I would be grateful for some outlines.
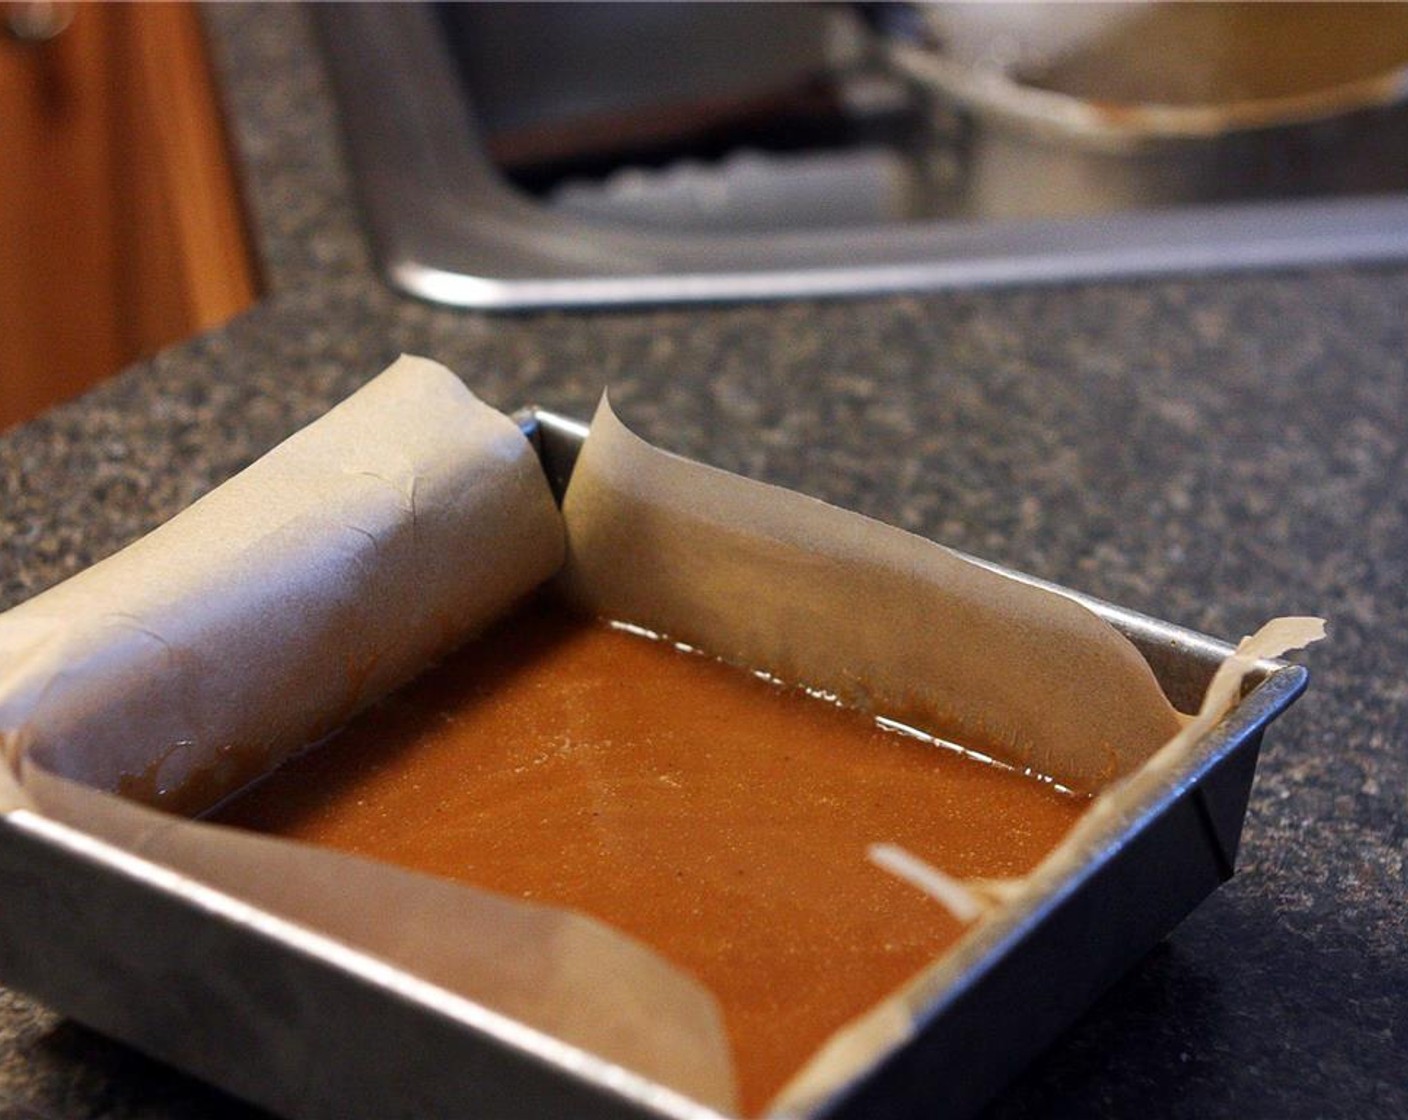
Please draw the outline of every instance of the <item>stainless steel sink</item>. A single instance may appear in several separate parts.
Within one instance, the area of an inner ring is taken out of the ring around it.
[[[497,310],[826,296],[1183,271],[1195,272],[1408,257],[1408,191],[1342,197],[1215,203],[1069,216],[978,218],[930,199],[902,214],[879,203],[868,220],[844,216],[834,229],[801,219],[771,228],[753,218],[734,229],[600,211],[567,189],[550,197],[525,190],[490,155],[492,137],[483,107],[473,104],[463,70],[467,52],[452,45],[444,13],[426,4],[317,5],[315,11],[341,107],[356,183],[382,269],[392,284],[414,295],[449,305]],[[656,175],[653,183],[667,198],[681,190]],[[501,99],[493,110],[499,119],[511,114],[512,102]],[[604,62],[596,74],[609,87],[613,68]],[[504,73],[520,76],[529,59]],[[866,190],[853,191],[863,209]]]

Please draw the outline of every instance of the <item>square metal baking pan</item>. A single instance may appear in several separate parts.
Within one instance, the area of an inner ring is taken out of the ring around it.
[[[0,981],[106,1033],[287,1117],[386,1120],[395,1117],[717,1117],[717,1112],[324,936],[25,808],[0,818]],[[993,921],[985,953],[928,1008],[913,1039],[819,1109],[824,1117],[964,1116],[981,1106],[1231,873],[1262,737],[1267,725],[1299,696],[1309,679],[1304,668],[1275,660],[1258,666],[1240,702],[1137,813],[1117,824],[1088,862],[1033,908]],[[1192,711],[1229,646],[1206,636],[1075,594],[1137,645],[1177,708]],[[585,426],[538,409],[518,415],[559,497],[586,432]],[[1040,587],[1048,584],[987,564]]]

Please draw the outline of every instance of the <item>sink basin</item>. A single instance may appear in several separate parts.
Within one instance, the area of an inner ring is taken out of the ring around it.
[[[981,217],[932,197],[917,204],[876,202],[888,169],[883,154],[736,153],[709,166],[690,162],[607,176],[606,185],[569,179],[546,193],[529,188],[494,155],[515,119],[533,116],[526,91],[475,104],[474,52],[455,40],[457,19],[432,5],[352,4],[314,6],[343,117],[354,176],[381,268],[393,286],[422,298],[456,306],[497,310],[828,296],[1169,272],[1195,272],[1408,257],[1408,190],[1347,196],[1230,201],[1084,214]],[[768,202],[779,222],[759,218],[759,200],[798,168],[813,178],[813,198],[843,211],[831,226],[802,204]],[[728,96],[691,95],[682,65],[675,94],[715,107],[768,92],[740,84],[766,69],[740,55]],[[697,219],[700,198],[734,196],[748,198],[734,226]],[[631,67],[605,61],[589,71],[603,86],[609,111],[612,81]],[[837,51],[825,29],[807,41],[820,56]],[[519,129],[518,138],[573,137],[571,123],[554,133]],[[506,74],[533,69],[532,53]],[[651,118],[636,115],[633,127],[649,130]],[[590,5],[584,11],[610,12],[612,5]],[[636,208],[611,209],[626,196]],[[747,34],[755,46],[765,37],[761,30]],[[640,58],[662,48],[643,43]],[[569,64],[558,58],[545,74]]]

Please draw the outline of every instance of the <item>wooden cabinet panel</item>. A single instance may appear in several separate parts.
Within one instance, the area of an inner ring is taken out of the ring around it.
[[[20,6],[0,4],[0,427],[23,419],[145,355],[233,316],[252,302],[257,286],[196,11],[191,4],[78,4],[64,12],[69,24],[46,41],[23,41],[2,27]]]

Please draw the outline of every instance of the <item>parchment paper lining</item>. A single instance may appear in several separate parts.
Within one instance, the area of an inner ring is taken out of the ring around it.
[[[1196,721],[1178,716],[1129,642],[1077,602],[980,568],[927,541],[802,496],[678,459],[633,437],[602,402],[559,517],[534,455],[511,421],[476,401],[443,366],[407,358],[228,484],[131,547],[0,617],[0,808],[33,807],[323,932],[725,1112],[735,1101],[726,1043],[712,996],[640,945],[586,917],[482,893],[358,859],[157,814],[109,794],[199,810],[330,730],[488,623],[553,573],[582,605],[934,732],[1090,792],[1109,790],[1038,872],[1020,884],[976,885],[999,920],[978,921],[961,945],[886,1003],[841,1032],[774,1102],[781,1112],[805,1112],[910,1034],[915,1011],[936,997],[1006,924],[1069,875],[1091,843],[1177,763],[1234,699],[1239,676],[1230,669]],[[1293,624],[1277,641],[1308,634]]]

